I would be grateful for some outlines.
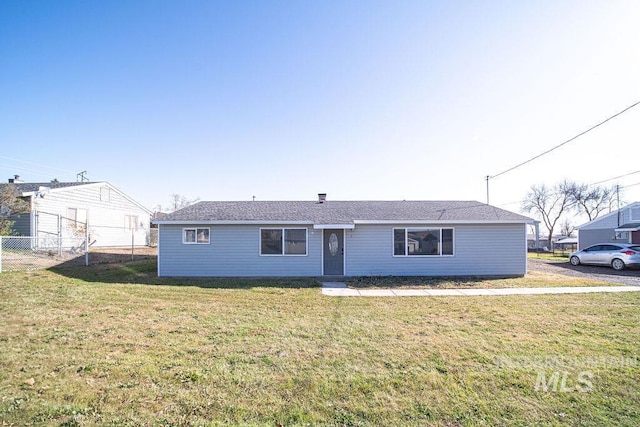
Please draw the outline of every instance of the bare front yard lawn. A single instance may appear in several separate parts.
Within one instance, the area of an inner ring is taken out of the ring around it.
[[[0,277],[0,419],[3,425],[328,425],[345,426],[370,425],[637,425],[640,421],[640,371],[637,360],[640,343],[640,293],[610,294],[518,296],[483,298],[323,298],[316,280],[255,280],[155,279],[155,262],[148,261],[53,271],[2,273]]]

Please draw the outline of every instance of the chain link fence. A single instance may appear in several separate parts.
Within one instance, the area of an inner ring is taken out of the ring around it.
[[[78,220],[77,214],[72,217],[40,211],[35,211],[34,216],[34,236],[0,236],[0,272],[7,271],[42,269],[58,266],[70,266],[129,261],[152,258],[157,254],[158,229],[150,227],[139,221],[138,216],[125,216],[125,224],[121,226],[114,225],[92,224],[88,222],[85,214],[79,216],[85,221]],[[72,209],[68,212],[73,215]]]
[[[158,228],[150,228],[149,231],[148,246],[153,247],[157,247],[158,245]]]
[[[0,236],[0,272],[7,271],[44,269],[65,263],[76,263],[82,266],[86,261],[86,241],[83,237],[63,238],[55,236],[37,237],[13,236]]]

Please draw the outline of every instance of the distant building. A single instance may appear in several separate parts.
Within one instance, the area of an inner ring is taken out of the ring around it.
[[[0,186],[13,185],[21,197],[29,203],[30,211],[25,214],[16,215],[10,218],[15,222],[13,228],[18,235],[31,236],[43,239],[51,237],[70,238],[83,236],[87,225],[90,239],[90,245],[94,247],[106,247],[129,246],[133,244],[137,246],[147,245],[151,211],[107,182],[75,182],[25,183],[17,177]]]
[[[627,243],[640,244],[640,202],[635,202],[609,214],[605,215],[578,227],[578,248],[583,249],[594,244],[603,243]]]

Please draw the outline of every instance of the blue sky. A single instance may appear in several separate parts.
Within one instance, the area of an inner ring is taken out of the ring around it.
[[[167,206],[172,193],[209,200],[308,200],[325,191],[331,199],[485,199],[485,175],[494,175],[568,139],[640,99],[640,1],[227,1],[4,1],[0,3],[0,179],[18,174],[28,181],[76,181],[76,173],[87,169],[90,180],[106,180],[149,207]],[[540,159],[491,181],[491,203],[515,211],[530,185],[569,179],[591,183],[639,170],[640,105],[594,131]],[[626,201],[640,201],[640,173],[619,180]]]

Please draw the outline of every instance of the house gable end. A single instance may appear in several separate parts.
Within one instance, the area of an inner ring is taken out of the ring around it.
[[[592,221],[588,222],[577,227],[578,230],[605,229],[615,228],[624,223],[634,220],[640,220],[640,202],[635,202],[615,211],[597,218]],[[635,218],[636,214],[639,218]],[[634,217],[632,219],[632,213]]]

